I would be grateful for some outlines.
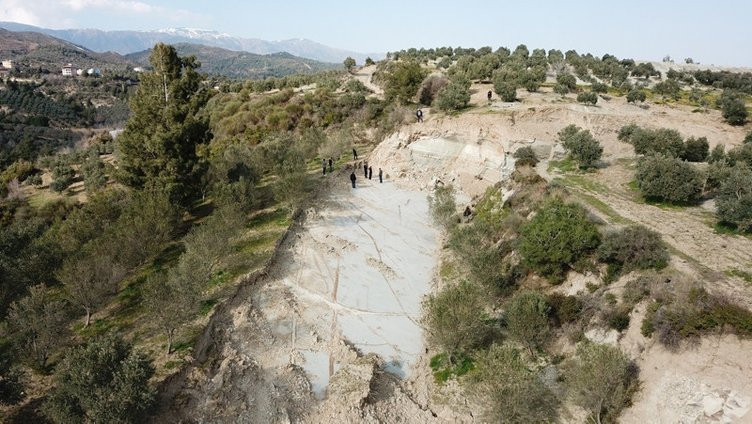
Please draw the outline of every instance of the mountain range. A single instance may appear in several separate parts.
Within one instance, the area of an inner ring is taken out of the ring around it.
[[[96,29],[51,29],[10,22],[0,22],[0,27],[13,31],[26,31],[42,33],[79,45],[96,52],[112,51],[124,55],[149,49],[158,42],[174,44],[182,43],[203,45],[238,51],[243,51],[256,54],[288,53],[292,55],[323,62],[340,63],[348,56],[352,57],[361,65],[369,55],[374,61],[385,57],[381,53],[365,54],[331,47],[306,39],[293,39],[278,41],[269,41],[260,39],[236,37],[216,31],[186,28],[175,28],[150,31],[107,31]]]

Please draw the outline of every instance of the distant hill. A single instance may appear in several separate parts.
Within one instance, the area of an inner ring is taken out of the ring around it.
[[[202,65],[200,69],[203,72],[235,78],[261,79],[269,77],[277,77],[294,74],[308,74],[343,67],[341,65],[319,62],[314,60],[297,57],[287,53],[277,53],[266,55],[262,55],[194,44],[180,43],[174,45],[180,56],[195,55]],[[128,61],[144,66],[148,66],[151,49],[124,56]]]
[[[369,55],[335,48],[305,39],[296,39],[273,41],[236,37],[215,31],[185,28],[177,28],[152,31],[106,31],[95,29],[72,29],[56,30],[9,22],[0,22],[0,28],[16,31],[32,31],[46,34],[75,43],[97,52],[112,51],[122,54],[134,53],[148,49],[158,42],[174,44],[180,43],[199,44],[237,51],[244,51],[257,54],[268,54],[286,52],[296,56],[331,63],[340,63],[348,56],[353,57],[361,65]],[[370,55],[374,60],[383,58],[383,54],[375,53]]]
[[[72,43],[43,34],[32,32],[17,32],[9,31],[0,28],[0,58],[13,60],[22,66],[35,68],[40,67],[57,72],[65,64],[70,63],[82,68],[97,67],[102,69],[123,68],[128,66],[127,59],[116,53],[98,53]]]

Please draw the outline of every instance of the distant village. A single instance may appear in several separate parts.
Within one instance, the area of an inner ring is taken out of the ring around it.
[[[61,73],[63,77],[73,77],[92,76],[96,77],[102,75],[102,69],[94,67],[86,69],[78,67],[70,63],[69,63],[61,68]],[[10,73],[16,68],[16,63],[12,60],[0,60],[0,78],[4,78],[10,76]],[[145,68],[139,67],[134,67],[133,72],[143,72]]]

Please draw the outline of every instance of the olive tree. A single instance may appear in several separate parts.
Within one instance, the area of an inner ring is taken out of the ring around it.
[[[743,163],[739,163],[730,169],[729,174],[721,184],[716,200],[717,215],[720,221],[736,225],[742,231],[748,231],[752,230],[752,172],[747,165]]]
[[[748,114],[743,96],[739,93],[725,89],[717,101],[717,106],[721,108],[723,117],[730,125],[742,125],[746,122]]]
[[[538,348],[543,347],[551,335],[549,319],[550,308],[544,296],[538,292],[532,291],[522,291],[515,294],[507,303],[504,310],[504,315],[508,336],[512,339],[525,346],[529,351],[532,356]]]
[[[558,134],[559,140],[572,158],[578,162],[581,168],[593,168],[602,156],[603,149],[599,142],[593,137],[589,130],[584,130],[573,125],[569,125],[563,129]]]
[[[699,199],[703,189],[703,175],[690,164],[679,159],[660,155],[643,157],[639,160],[635,176],[639,189],[646,198],[666,201],[674,203],[682,203],[693,202]]]

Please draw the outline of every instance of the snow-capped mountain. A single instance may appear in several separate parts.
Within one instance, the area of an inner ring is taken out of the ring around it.
[[[80,45],[97,52],[113,51],[122,54],[127,54],[141,51],[151,48],[157,42],[174,43],[191,43],[259,54],[286,52],[296,56],[332,63],[340,63],[348,56],[353,57],[359,63],[363,63],[365,59],[369,55],[335,48],[318,43],[314,41],[301,38],[277,41],[237,37],[216,31],[191,28],[171,28],[152,31],[106,31],[95,29],[72,29],[56,30],[9,22],[0,22],[0,27],[13,31],[27,31],[43,33]],[[371,57],[376,60],[382,58],[384,54],[374,53]]]

